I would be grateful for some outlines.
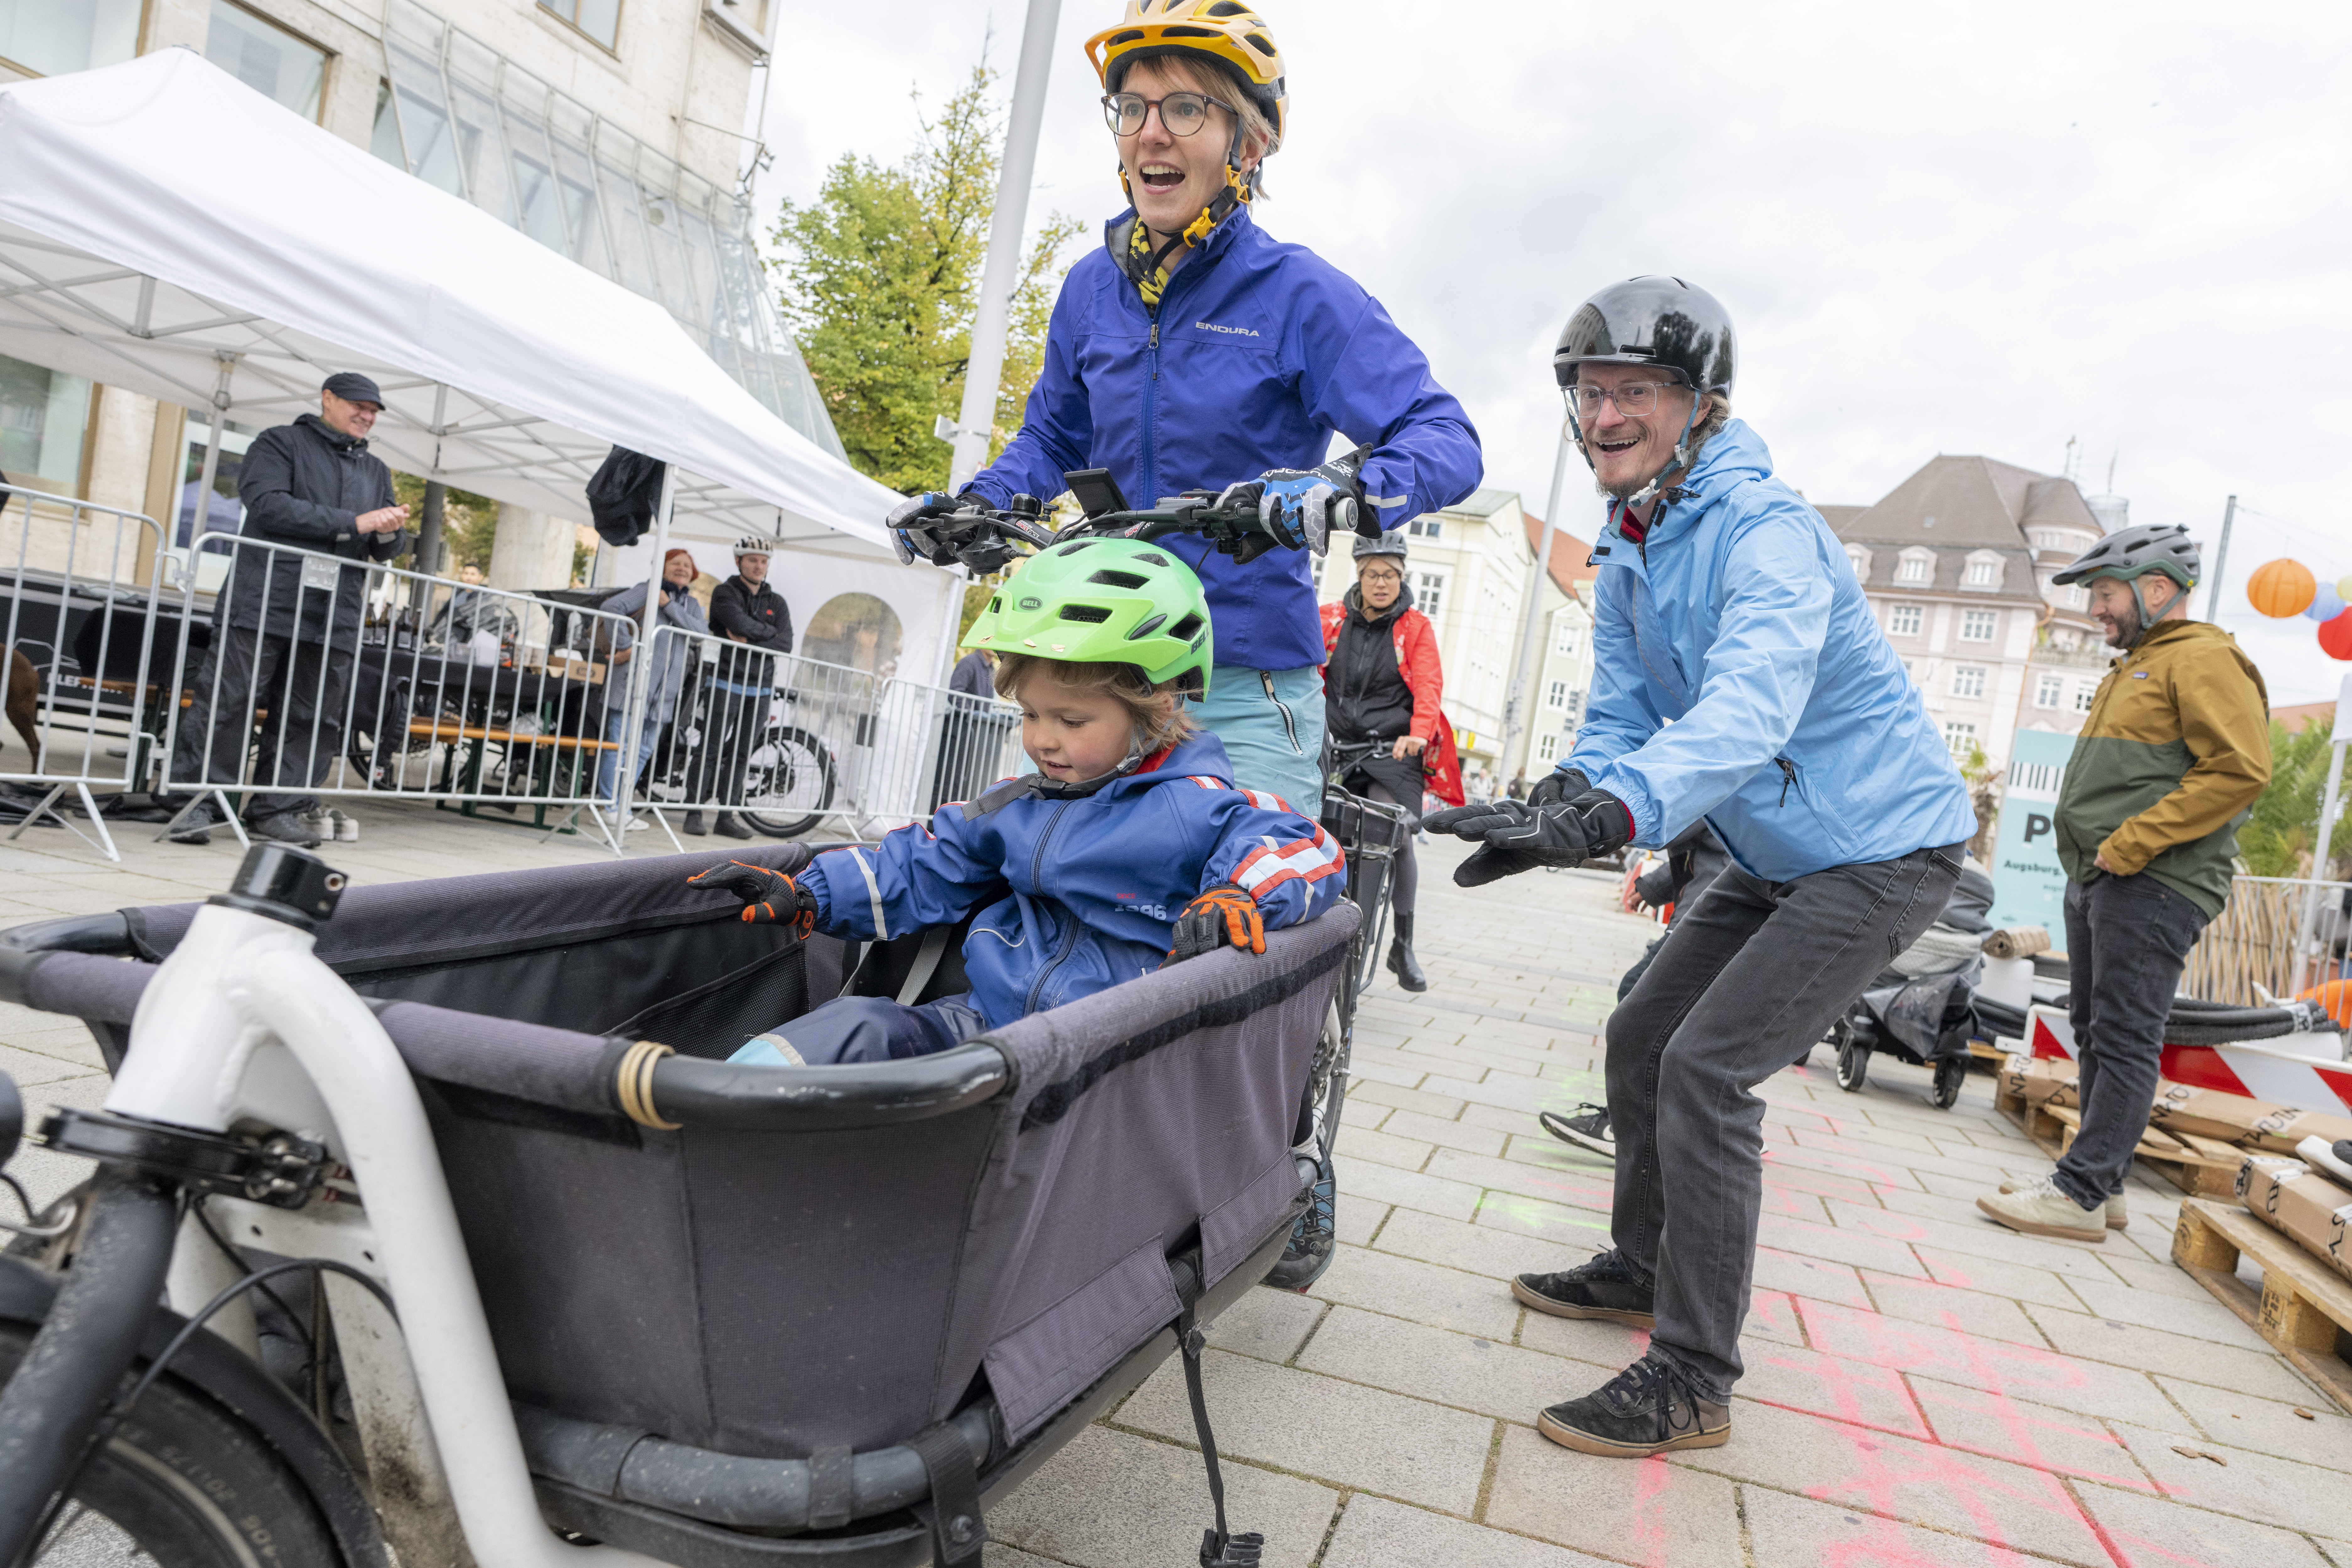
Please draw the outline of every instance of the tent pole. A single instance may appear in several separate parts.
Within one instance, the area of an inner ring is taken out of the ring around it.
[[[415,552],[416,571],[425,576],[438,576],[447,486],[438,479],[428,479],[422,499],[422,519]]]
[[[986,460],[1000,386],[1012,296],[1020,264],[1026,214],[1061,0],[1029,0],[1016,74],[1012,109],[967,366],[967,372],[948,489],[959,492]]]
[[[1533,687],[1542,665],[1538,644],[1545,585],[1571,446],[1564,429],[1557,451],[1546,512],[1540,531],[1523,633],[1521,654],[1511,693],[1507,702],[1505,731],[1498,753],[1498,768],[1509,768],[1512,741],[1520,733],[1532,734]],[[1523,753],[1517,773],[1525,775],[1529,760]]]
[[[619,768],[614,806],[616,852],[625,852],[626,826],[635,793],[637,757],[652,702],[648,657],[662,599],[662,574],[678,484],[678,471],[675,463],[666,465],[656,517],[646,595],[636,647],[631,658],[631,693],[625,710],[628,715]]]

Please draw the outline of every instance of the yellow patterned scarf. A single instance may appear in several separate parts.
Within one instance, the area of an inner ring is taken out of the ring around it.
[[[1152,258],[1156,248],[1148,226],[1139,218],[1131,226],[1129,248],[1130,264],[1125,270],[1136,281],[1142,301],[1148,309],[1156,310],[1170,281],[1170,273],[1164,265],[1153,266]]]

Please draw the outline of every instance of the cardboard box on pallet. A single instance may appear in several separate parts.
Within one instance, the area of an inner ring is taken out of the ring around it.
[[[2073,1062],[2051,1058],[2038,1058],[2021,1052],[2009,1055],[1999,1075],[2001,1093],[2022,1096],[2029,1105],[2071,1107],[2078,1104],[2078,1069]]]
[[[2164,1081],[2151,1111],[2150,1123],[2174,1134],[2189,1133],[2289,1155],[2303,1139],[2315,1135],[2331,1142],[2352,1137],[2352,1119],[2282,1106],[2239,1095]]]
[[[2346,1278],[2352,1279],[2352,1245],[2347,1245],[2347,1222],[2352,1222],[2352,1194],[2300,1161],[2256,1153],[2243,1160],[2236,1179],[2236,1196],[2247,1208]]]

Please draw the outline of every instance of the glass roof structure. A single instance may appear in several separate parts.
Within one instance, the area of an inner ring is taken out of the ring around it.
[[[748,202],[677,164],[411,0],[390,0],[383,34],[390,84],[378,105],[372,146],[376,155],[497,216],[536,240],[664,307],[726,373],[782,419],[835,458],[846,458],[804,362],[782,325],[755,249]]]

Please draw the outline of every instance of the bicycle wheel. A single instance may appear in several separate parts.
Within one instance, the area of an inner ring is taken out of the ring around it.
[[[71,1497],[30,1561],[41,1568],[269,1568],[281,1563],[338,1568],[346,1563],[305,1488],[258,1434],[167,1374],[148,1391],[103,1450],[94,1455],[77,1479]],[[0,1323],[0,1373],[12,1375],[31,1341],[30,1329]]]
[[[751,755],[746,773],[744,804],[740,809],[740,818],[756,830],[770,837],[788,838],[802,835],[815,826],[833,804],[837,785],[835,760],[828,747],[811,731],[786,726]]]

